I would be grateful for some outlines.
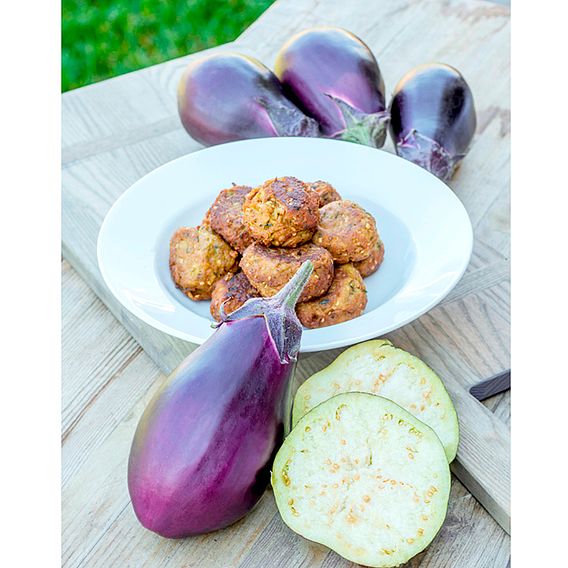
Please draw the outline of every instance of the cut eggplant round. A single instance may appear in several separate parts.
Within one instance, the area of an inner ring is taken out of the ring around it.
[[[373,567],[394,567],[404,563],[424,549],[433,539],[444,522],[450,491],[450,473],[443,446],[433,430],[392,401],[376,395],[355,392],[341,394],[328,399],[301,418],[277,453],[271,477],[277,506],[284,522],[294,531],[308,539],[327,546],[350,561]]]
[[[457,415],[452,402],[441,380],[426,364],[416,357],[393,346],[389,340],[372,340],[354,346],[346,350],[331,364],[305,381],[297,391],[293,407],[293,425],[297,423],[301,417],[317,405],[335,395],[346,392],[364,392],[379,395],[394,401],[433,429],[440,439],[445,449],[448,462],[452,461],[456,455],[459,441],[459,429]]]

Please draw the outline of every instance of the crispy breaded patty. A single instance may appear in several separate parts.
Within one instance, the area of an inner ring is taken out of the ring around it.
[[[316,230],[319,219],[319,195],[308,187],[305,183],[293,177],[282,177],[269,180],[252,190],[246,197],[244,208],[244,221],[253,239],[267,246],[275,246],[294,247],[310,240]]]
[[[211,228],[206,222],[197,227],[180,228],[173,235],[170,242],[170,253],[169,262],[171,275],[177,287],[181,289],[188,297],[194,300],[205,300],[210,298],[212,289],[216,281],[230,271],[236,269],[238,254],[218,235]]]
[[[356,262],[369,257],[374,247],[379,239],[374,218],[360,206],[353,202],[345,200],[331,202],[320,209],[320,221],[316,232],[313,238],[314,243],[329,250],[334,260],[339,263]]]
[[[243,221],[243,207],[247,194],[253,189],[248,186],[241,186],[235,185],[234,187],[222,190],[206,214],[206,219],[209,219],[212,229],[216,232],[232,247],[241,253],[254,241]]]
[[[337,191],[332,185],[326,182],[319,180],[308,184],[310,188],[317,192],[319,196],[319,204],[320,208],[329,203],[343,199]]]
[[[385,252],[384,245],[380,239],[378,240],[369,257],[358,262],[353,263],[355,267],[361,274],[363,278],[371,275],[379,268],[383,261]]]
[[[220,309],[223,304],[225,314],[229,315],[245,303],[250,298],[259,296],[259,294],[242,271],[235,274],[229,273],[217,281],[213,288],[211,296],[210,313],[216,321],[221,321],[221,316]]]
[[[293,249],[285,248],[269,248],[257,243],[252,243],[244,252],[240,264],[241,268],[253,286],[265,297],[273,296],[284,286],[297,271],[304,261],[311,260],[314,265],[314,269],[300,297],[300,301],[305,300],[322,295],[327,291],[333,278],[334,270],[333,260],[330,253],[321,247],[308,243]]]
[[[367,303],[366,288],[360,273],[352,264],[348,263],[335,266],[335,276],[327,293],[321,297],[296,304],[296,311],[300,322],[307,328],[318,328],[332,325],[353,319],[363,313]]]

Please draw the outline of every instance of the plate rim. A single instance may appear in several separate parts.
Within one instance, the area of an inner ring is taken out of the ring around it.
[[[462,278],[470,263],[473,250],[474,240],[473,227],[468,213],[461,200],[449,186],[429,171],[391,152],[385,150],[334,139],[298,137],[270,137],[235,141],[199,149],[168,161],[146,173],[124,190],[108,210],[100,226],[97,238],[96,254],[98,267],[105,285],[124,309],[151,327],[176,338],[198,345],[203,344],[208,338],[199,337],[164,323],[150,315],[134,303],[125,302],[121,294],[117,292],[103,260],[102,244],[105,228],[109,225],[124,199],[132,192],[141,181],[156,174],[173,163],[189,159],[199,153],[215,151],[219,147],[224,147],[262,142],[287,141],[295,139],[317,143],[332,143],[351,144],[364,151],[379,151],[393,159],[404,161],[404,167],[416,168],[424,174],[432,177],[444,187],[449,197],[462,212],[467,222],[466,232],[467,244],[467,252],[464,256],[460,270],[455,272],[453,277],[436,297],[412,314],[388,325],[382,326],[380,330],[370,330],[354,337],[349,336],[305,346],[303,340],[300,350],[302,354],[329,350],[356,344],[389,333],[406,325],[419,318],[441,302],[452,290]]]

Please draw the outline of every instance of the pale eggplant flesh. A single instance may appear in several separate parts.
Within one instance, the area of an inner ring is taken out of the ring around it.
[[[364,392],[382,396],[391,400],[415,416],[435,431],[443,445],[449,463],[456,457],[459,441],[459,426],[457,414],[451,399],[442,381],[434,371],[418,358],[392,345],[390,341],[382,339],[368,341],[352,346],[340,354],[330,365],[311,376],[300,386],[295,396],[293,408],[293,425],[319,404],[331,397],[344,392]]]
[[[442,525],[446,516],[451,480],[449,467],[442,444],[433,430],[395,403],[383,397],[361,392],[350,392],[336,395],[316,406],[299,420],[277,453],[272,472],[272,485],[277,506],[284,523],[299,535],[328,547],[357,565],[381,568],[399,567],[428,546]]]
[[[275,297],[251,299],[222,322],[210,338],[181,363],[151,400],[138,425],[131,449],[128,468],[128,486],[135,514],[144,527],[165,537],[177,538],[214,531],[232,524],[250,511],[262,496],[269,482],[272,460],[282,440],[289,421],[291,404],[289,386],[300,344],[302,329],[294,310],[295,304],[313,269],[313,263],[306,261],[286,286]]]
[[[292,37],[282,48],[276,57],[275,72],[284,87],[284,93],[303,111],[318,122],[323,136],[345,140],[380,148],[384,144],[389,116],[386,109],[384,80],[375,57],[367,45],[351,32],[336,27],[320,27],[303,31]]]
[[[190,63],[182,75],[178,87],[178,111],[182,124],[191,137],[207,146],[245,139],[284,136],[298,136],[319,137],[318,123],[308,117],[284,96],[281,85],[271,70],[254,58],[238,53],[228,52],[205,57]]]
[[[390,105],[390,132],[398,155],[426,169],[444,181],[449,181],[468,151],[476,129],[476,114],[472,92],[464,78],[458,70],[446,64],[434,63],[420,66],[407,73],[396,86]]]

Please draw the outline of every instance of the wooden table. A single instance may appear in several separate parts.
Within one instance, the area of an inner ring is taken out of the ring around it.
[[[180,73],[192,55],[70,92],[63,96],[63,392],[62,447],[63,566],[203,568],[263,567],[344,567],[353,565],[325,548],[298,537],[282,524],[269,490],[251,515],[224,531],[180,541],[168,541],[142,529],[134,517],[126,486],[126,465],[130,443],[141,412],[168,372],[195,347],[155,331],[124,311],[104,286],[97,268],[95,246],[100,222],[117,197],[137,179],[161,164],[201,147],[182,130],[176,113],[175,90]],[[452,184],[471,217],[475,233],[474,255],[463,280],[438,307],[388,337],[397,345],[419,355],[446,380],[461,416],[469,418],[462,426],[462,447],[453,471],[475,492],[504,527],[508,516],[508,450],[509,393],[494,398],[478,408],[463,395],[471,384],[509,367],[509,8],[480,0],[449,1],[399,0],[279,0],[233,43],[210,51],[239,50],[272,64],[278,48],[291,33],[318,24],[340,25],[362,37],[377,55],[390,92],[405,71],[422,62],[437,60],[453,64],[463,72],[474,92],[478,114],[478,130],[474,145]],[[408,564],[414,567],[504,568],[509,562],[509,536],[455,476],[447,520],[431,546]],[[298,366],[299,381],[328,363],[339,350],[303,357]],[[480,454],[479,463],[469,465],[463,468],[472,447]],[[472,430],[470,412],[476,412],[478,432]],[[478,484],[492,486],[487,496]]]

